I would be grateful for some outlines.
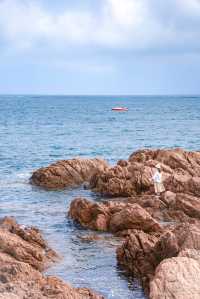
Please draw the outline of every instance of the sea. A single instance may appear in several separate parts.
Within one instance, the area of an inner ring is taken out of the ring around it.
[[[108,234],[99,233],[99,240],[89,242],[84,239],[91,232],[82,228],[67,217],[70,202],[75,198],[81,196],[94,201],[102,201],[102,197],[82,187],[57,191],[47,191],[29,184],[29,179],[33,171],[61,159],[68,159],[76,157],[96,157],[105,158],[112,166],[120,159],[127,159],[132,152],[144,148],[174,148],[179,147],[191,150],[200,150],[200,96],[88,96],[0,95],[0,217],[7,216],[14,216],[20,224],[33,225],[41,229],[50,246],[58,252],[63,259],[48,270],[47,274],[57,276],[77,287],[89,287],[102,294],[108,299],[144,299],[145,296],[138,281],[126,275],[122,269],[117,265],[116,256],[116,248],[121,241]],[[128,108],[128,112],[115,112],[111,109],[117,106],[124,106]]]

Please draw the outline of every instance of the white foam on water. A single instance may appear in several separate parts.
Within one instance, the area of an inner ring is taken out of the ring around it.
[[[17,187],[17,186],[29,184],[29,179],[31,176],[31,172],[29,171],[30,172],[25,171],[27,172],[18,172],[14,173],[11,175],[5,175],[3,179],[0,178],[0,186],[1,188],[8,187]]]

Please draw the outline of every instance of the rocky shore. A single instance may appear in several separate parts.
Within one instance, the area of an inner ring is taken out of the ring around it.
[[[103,297],[86,288],[74,288],[56,277],[43,275],[42,271],[59,258],[55,251],[49,248],[38,229],[33,227],[27,228],[29,227],[20,226],[12,217],[6,217],[0,220],[0,298],[5,299],[43,299],[47,298],[58,299],[103,299]]]
[[[149,299],[185,299],[200,298],[200,287],[198,282],[200,277],[200,152],[190,152],[179,149],[170,150],[141,150],[133,153],[127,161],[119,160],[116,166],[109,166],[106,162],[98,160],[97,167],[92,167],[92,171],[89,170],[91,163],[95,165],[93,160],[87,159],[82,163],[78,160],[73,160],[74,165],[80,165],[76,170],[76,175],[71,175],[70,170],[65,171],[63,163],[67,165],[72,162],[61,161],[46,168],[42,168],[34,173],[31,179],[32,183],[43,187],[52,186],[59,188],[81,184],[87,180],[91,189],[105,197],[101,203],[92,202],[83,198],[77,198],[72,201],[68,215],[87,229],[102,231],[108,231],[124,239],[123,244],[117,248],[116,254],[119,265],[134,277],[139,278]],[[157,162],[161,165],[165,187],[166,191],[159,197],[155,197],[152,182],[152,173]]]

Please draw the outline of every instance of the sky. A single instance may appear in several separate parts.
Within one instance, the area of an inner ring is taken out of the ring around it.
[[[200,0],[56,0],[0,0],[0,94],[95,94],[99,95],[114,94],[137,95],[142,94],[200,94]]]

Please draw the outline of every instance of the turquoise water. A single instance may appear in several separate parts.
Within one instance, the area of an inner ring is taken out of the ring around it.
[[[0,216],[11,215],[15,216],[20,223],[38,226],[43,232],[48,241],[63,257],[62,261],[50,269],[48,273],[57,275],[76,286],[90,287],[104,294],[107,298],[122,299],[128,298],[133,299],[145,298],[138,284],[125,277],[123,273],[116,265],[115,253],[116,245],[119,241],[104,235],[104,239],[88,243],[80,239],[78,235],[87,235],[89,231],[84,230],[70,221],[66,216],[70,201],[77,196],[85,196],[94,200],[102,199],[89,191],[78,188],[73,190],[55,191],[45,191],[29,185],[28,180],[32,171],[37,168],[48,164],[60,159],[66,159],[78,156],[85,157],[103,157],[113,164],[120,158],[126,159],[133,151],[142,148],[183,147],[187,149],[200,150],[199,125],[200,97],[126,97],[94,97],[38,96],[0,96]],[[120,105],[128,107],[129,111],[125,113],[112,112],[110,108]]]

